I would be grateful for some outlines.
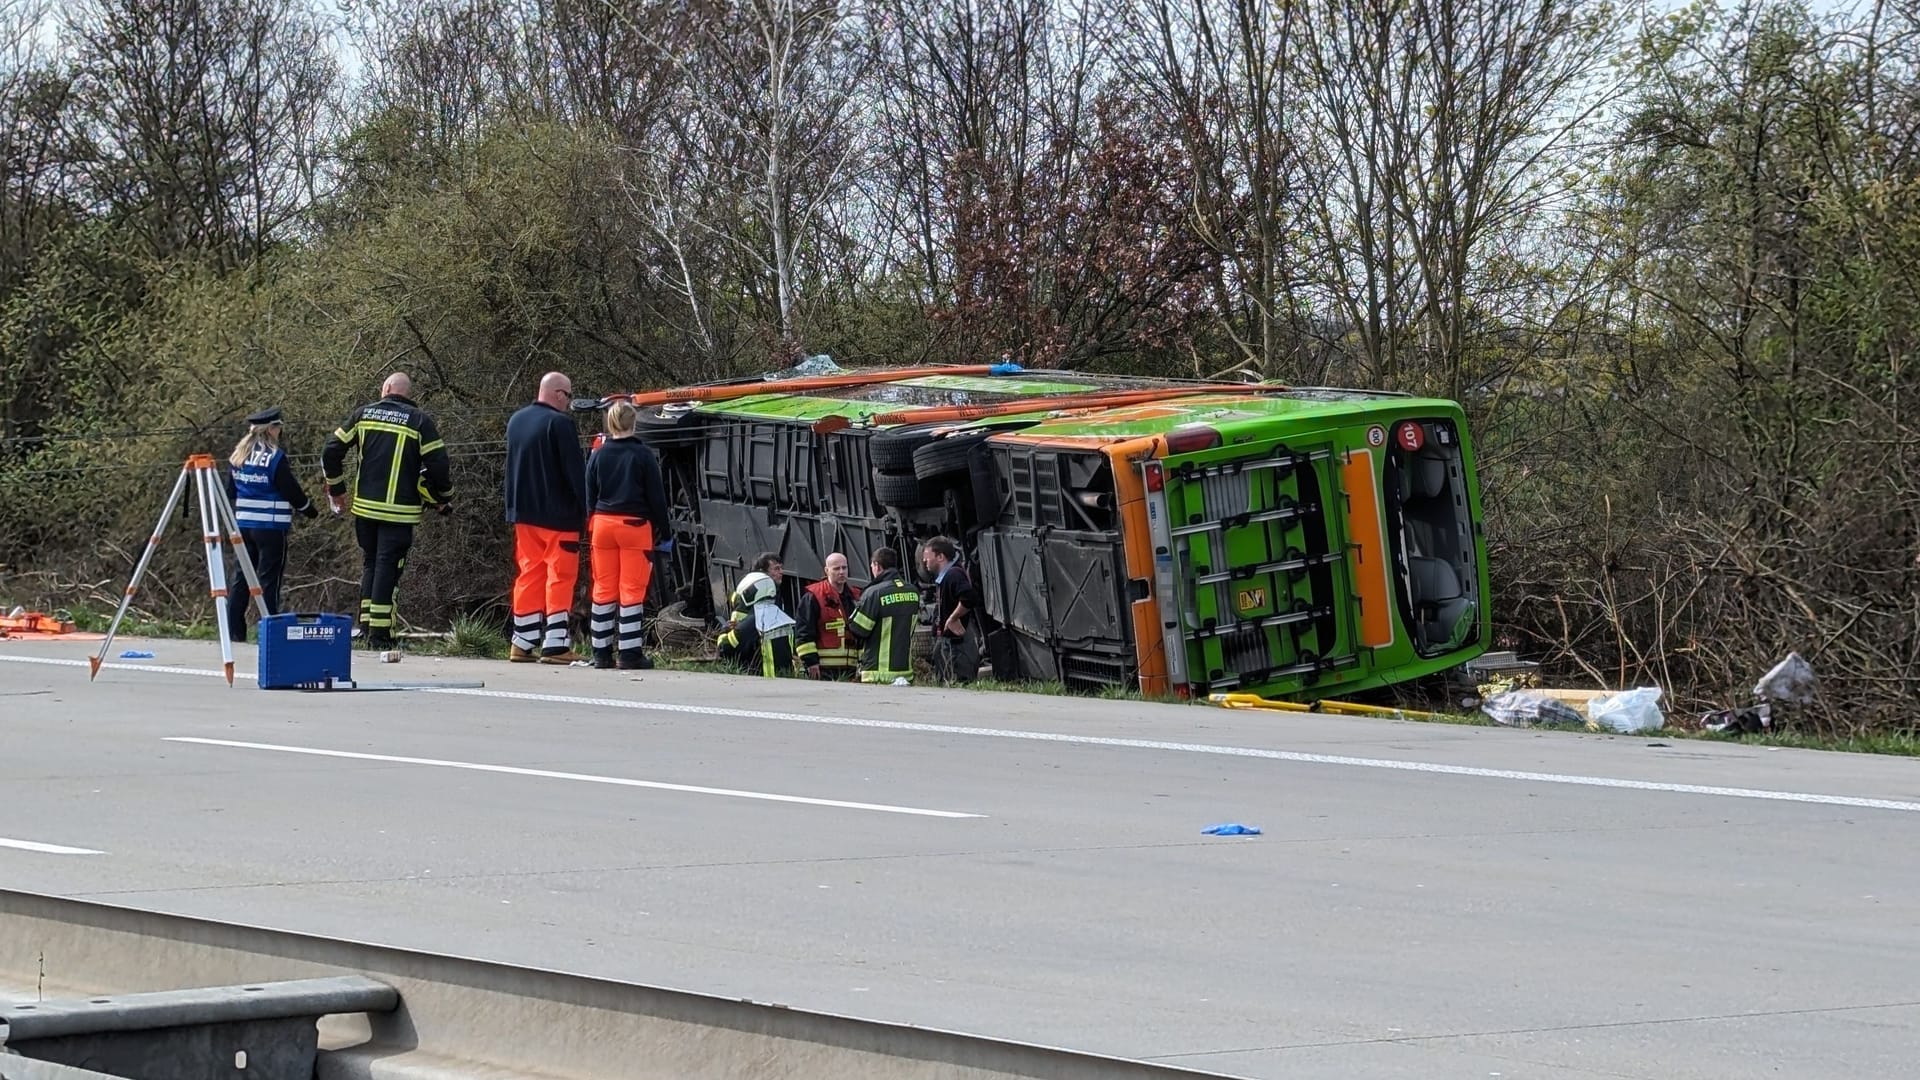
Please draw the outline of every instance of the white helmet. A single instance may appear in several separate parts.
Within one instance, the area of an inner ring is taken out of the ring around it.
[[[736,586],[735,593],[746,606],[750,607],[776,598],[777,586],[771,577],[764,573],[756,571],[745,575]]]

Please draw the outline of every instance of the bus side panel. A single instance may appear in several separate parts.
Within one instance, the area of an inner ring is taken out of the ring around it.
[[[725,612],[730,592],[760,554],[770,551],[781,559],[787,573],[782,598],[791,610],[805,584],[823,579],[825,555],[836,551],[848,557],[850,582],[866,585],[872,551],[894,542],[872,495],[865,433],[838,433],[822,436],[803,423],[723,417],[709,423],[700,447],[697,467],[699,518],[711,543],[706,561],[707,583],[716,611]]]

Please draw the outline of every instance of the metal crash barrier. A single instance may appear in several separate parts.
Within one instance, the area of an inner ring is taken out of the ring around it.
[[[188,1077],[341,1080],[433,1080],[565,1077],[635,1080],[1182,1080],[1225,1075],[904,1024],[875,1021],[640,984],[0,889],[0,1080],[173,1080]]]
[[[262,1080],[311,1080],[317,1069],[319,1020],[334,1014],[391,1012],[400,1004],[394,988],[360,975],[258,984],[0,1004],[0,1045],[13,1055],[107,1075],[150,1080],[194,1080],[237,1072]],[[17,1071],[0,1058],[0,1078],[11,1080]]]

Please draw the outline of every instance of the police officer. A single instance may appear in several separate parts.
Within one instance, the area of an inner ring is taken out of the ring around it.
[[[443,514],[451,512],[450,459],[434,420],[411,399],[412,385],[407,374],[395,372],[383,383],[381,399],[356,409],[326,443],[321,460],[330,500],[336,514],[347,508],[344,460],[349,448],[358,447],[360,458],[351,510],[363,559],[359,617],[365,631],[364,643],[373,648],[391,648],[394,643],[394,595],[415,530],[427,503]]]
[[[824,560],[825,580],[808,585],[799,600],[796,653],[811,679],[844,680],[855,676],[857,656],[847,636],[847,622],[861,594],[860,588],[848,584],[849,566],[845,555],[835,551]]]
[[[280,595],[286,562],[287,540],[294,513],[313,519],[318,511],[296,478],[280,442],[283,414],[277,406],[247,416],[248,430],[235,446],[228,460],[227,491],[243,541],[244,549],[260,580],[262,598],[269,614],[280,612]],[[236,568],[228,586],[229,623],[233,641],[246,641],[246,614],[251,598],[243,576]]]
[[[914,628],[922,611],[920,592],[903,576],[899,554],[890,548],[877,548],[871,559],[872,579],[848,624],[849,635],[864,643],[859,669],[860,681],[872,683],[893,683],[899,680],[910,680],[913,674],[912,653]]]

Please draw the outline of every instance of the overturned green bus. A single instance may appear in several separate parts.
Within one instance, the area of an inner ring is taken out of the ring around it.
[[[660,454],[673,504],[673,567],[660,586],[695,615],[714,612],[760,551],[779,555],[791,594],[821,577],[826,554],[844,552],[862,585],[871,550],[890,545],[909,558],[932,535],[956,537],[986,603],[986,653],[998,679],[1058,680],[1073,688],[1134,687],[1149,695],[1203,695],[1224,690],[1309,700],[1410,679],[1456,666],[1486,650],[1489,637],[1488,580],[1478,484],[1465,418],[1456,403],[1387,393],[1029,371],[1008,365],[884,369],[757,379],[579,401],[588,410],[622,397],[641,406],[640,435]]]

